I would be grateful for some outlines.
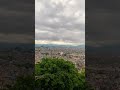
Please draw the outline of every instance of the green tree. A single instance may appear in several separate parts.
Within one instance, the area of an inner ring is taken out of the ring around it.
[[[35,80],[34,76],[20,76],[22,77],[18,77],[14,85],[12,86],[7,85],[9,86],[7,86],[9,90],[34,90],[35,86]]]
[[[18,78],[14,86],[11,87],[10,90],[93,90],[89,88],[85,80],[85,69],[81,69],[79,72],[75,67],[75,66],[72,62],[64,60],[65,59],[53,58],[43,58],[41,62],[35,65],[35,78],[33,74],[32,78],[31,76],[26,77],[22,77]]]
[[[65,59],[53,58],[43,58],[41,63],[36,64],[35,69],[36,67],[35,71],[36,69],[35,73],[36,77],[36,87],[40,89],[49,90],[47,89],[52,90],[72,90],[74,89],[83,90],[83,88],[85,88],[83,85],[84,85],[85,81],[84,72],[82,72],[82,76],[75,67],[75,66],[72,62],[64,60]],[[81,85],[83,86],[81,86],[79,85]]]

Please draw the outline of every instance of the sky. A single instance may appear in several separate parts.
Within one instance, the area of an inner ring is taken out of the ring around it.
[[[76,45],[80,45],[85,44],[85,0],[35,0],[35,43],[38,44],[53,44]]]
[[[26,44],[31,43],[35,43],[33,42],[35,38],[33,37],[35,37],[34,32],[35,32],[35,28],[33,27],[35,22],[34,23],[35,19],[35,15],[34,17],[35,8],[34,10],[35,5],[34,4],[34,0],[29,0],[29,3],[28,0],[16,0],[18,1],[14,0],[11,1],[7,0],[0,0],[0,26],[1,24],[0,29],[0,46],[1,44],[1,43],[5,43],[5,45],[7,45],[6,43],[10,43],[12,44],[17,43]]]
[[[98,47],[111,46],[116,46],[120,45],[120,28],[119,30],[120,26],[119,22],[120,20],[120,4],[119,6],[120,0],[115,0],[114,2],[111,0],[99,0],[101,1],[93,0],[88,0],[86,3],[86,21],[90,23],[87,24],[86,22],[86,45],[93,46],[91,47],[96,47],[100,48]]]

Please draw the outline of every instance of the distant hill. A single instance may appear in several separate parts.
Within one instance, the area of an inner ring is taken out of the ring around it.
[[[112,56],[118,55],[116,56],[120,55],[120,44],[115,44],[111,45],[105,45],[98,47],[90,46],[86,46],[86,49],[87,53],[92,54],[96,54],[99,55],[97,54],[102,55],[109,55],[107,56],[114,55]]]
[[[85,47],[85,45],[80,45],[76,46],[70,45],[63,45],[51,44],[35,44],[35,47],[61,47],[74,48],[80,48],[84,49]]]
[[[27,44],[15,43],[0,43],[0,50],[6,50],[18,48],[23,49],[34,49],[35,47],[35,45],[33,44]]]

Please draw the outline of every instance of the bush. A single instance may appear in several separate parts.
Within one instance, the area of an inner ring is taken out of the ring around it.
[[[24,76],[20,76],[22,77],[18,77],[15,84],[13,85],[15,86],[8,86],[10,85],[7,86],[9,90],[34,90],[35,86],[35,78],[32,76],[26,76],[28,77]]]
[[[18,79],[17,79],[16,83],[12,88],[11,90],[90,90],[85,81],[85,69],[82,69],[82,70],[78,72],[78,71],[75,67],[75,65],[71,62],[63,60],[65,59],[53,58],[43,58],[41,62],[35,65],[35,80],[32,75],[32,77],[22,77]]]
[[[75,68],[75,65],[71,62],[63,60],[65,59],[51,58],[45,58],[41,60],[43,61],[42,62],[38,64],[36,64],[35,69],[36,67],[35,71],[36,69],[35,73],[36,77],[36,87],[40,89],[49,90],[47,89],[54,90],[70,90],[77,89],[82,90],[80,89],[84,90],[86,89],[82,89],[86,87],[82,86],[85,84],[85,75],[83,74],[85,74],[83,71],[81,74],[77,72],[79,71]]]

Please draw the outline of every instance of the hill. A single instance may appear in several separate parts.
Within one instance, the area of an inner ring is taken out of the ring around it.
[[[56,47],[55,48],[59,47],[63,48],[62,47],[66,48],[64,47],[69,48],[79,48],[84,49],[85,47],[85,45],[79,45],[75,46],[71,45],[63,45],[51,44],[35,44],[35,47],[50,47],[48,48],[52,47]]]

